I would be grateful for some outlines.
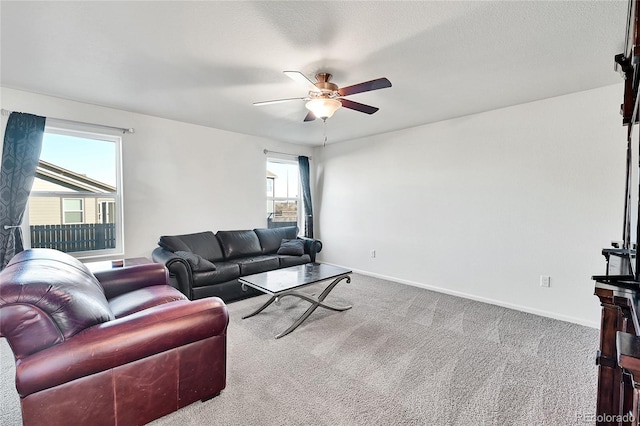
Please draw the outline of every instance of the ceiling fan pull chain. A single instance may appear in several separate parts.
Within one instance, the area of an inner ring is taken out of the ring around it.
[[[326,119],[324,119],[324,134],[323,147],[326,147],[327,137],[327,128]]]

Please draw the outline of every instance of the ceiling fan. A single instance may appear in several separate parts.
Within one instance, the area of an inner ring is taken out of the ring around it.
[[[254,103],[255,106],[260,106],[283,102],[303,100],[308,102],[304,105],[309,111],[304,119],[305,122],[312,121],[319,118],[325,121],[333,115],[338,108],[343,107],[368,114],[372,114],[379,110],[379,108],[346,99],[343,97],[355,94],[390,87],[392,86],[390,81],[386,78],[381,78],[345,87],[340,88],[329,80],[333,76],[329,73],[320,73],[316,74],[316,83],[299,71],[284,71],[284,74],[307,87],[308,91],[308,96],[303,97],[282,99],[259,102]]]

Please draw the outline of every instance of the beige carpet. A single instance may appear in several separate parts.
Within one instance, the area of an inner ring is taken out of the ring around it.
[[[286,328],[308,306],[307,302],[285,297],[280,307],[273,305],[258,315],[245,320],[240,318],[261,304],[266,296],[229,304],[227,387],[220,396],[204,403],[198,402],[153,423],[159,425],[443,425],[559,425],[582,424],[577,416],[595,413],[596,381],[595,353],[598,345],[598,330],[365,276],[354,274],[351,284],[341,282],[326,301],[353,304],[353,309],[343,312],[319,309],[293,333],[276,341],[273,336]],[[0,339],[2,376],[0,425],[20,425],[19,401],[15,394],[12,359],[4,339]]]

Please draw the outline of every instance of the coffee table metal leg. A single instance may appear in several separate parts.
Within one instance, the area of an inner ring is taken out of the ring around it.
[[[292,291],[281,294],[278,296],[282,297],[290,295],[299,297],[313,304],[291,325],[291,326],[281,333],[275,336],[276,339],[280,338],[292,332],[310,316],[315,310],[319,306],[338,311],[342,311],[350,309],[352,306],[339,307],[322,303],[323,301],[336,285],[341,281],[346,279],[346,283],[350,283],[350,276],[346,275],[337,278],[323,291],[317,299],[296,291]],[[258,312],[266,307],[266,305],[258,309]]]
[[[336,279],[316,298],[314,294],[310,294],[294,290],[292,290],[279,294],[279,297],[282,298],[286,296],[295,296],[322,307],[336,311],[342,311],[350,309],[352,306],[349,305],[345,306],[338,306],[326,303],[323,302],[326,297],[339,282],[345,279],[347,283],[350,283],[350,276],[343,276]]]
[[[316,298],[311,295],[302,292],[292,291],[285,294],[281,294],[279,298],[283,298],[286,296],[294,296],[307,301],[313,304],[317,304],[318,306],[336,311],[342,311],[350,309],[352,306],[349,305],[345,306],[338,306],[330,304],[323,302]]]
[[[277,297],[276,296],[272,296],[269,300],[255,311],[247,315],[242,317],[242,319],[245,319],[253,316],[256,315],[262,311],[277,299]]]

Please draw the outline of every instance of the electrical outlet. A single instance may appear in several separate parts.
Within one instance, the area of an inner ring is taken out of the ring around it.
[[[550,287],[550,276],[546,276],[542,275],[540,277],[540,286],[543,287]]]
[[[370,256],[371,258],[375,258],[376,257],[376,253],[375,249],[372,249],[370,252]]]

